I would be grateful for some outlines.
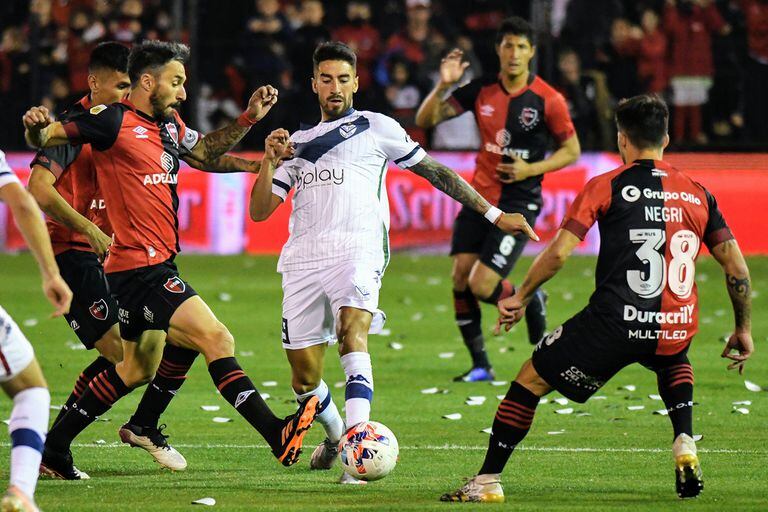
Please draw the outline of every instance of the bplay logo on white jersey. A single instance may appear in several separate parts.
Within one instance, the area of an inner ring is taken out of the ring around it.
[[[344,183],[344,169],[338,169],[334,168],[328,169],[321,169],[317,167],[309,169],[300,169],[296,181],[296,190],[299,191],[310,187],[326,185],[340,185]]]

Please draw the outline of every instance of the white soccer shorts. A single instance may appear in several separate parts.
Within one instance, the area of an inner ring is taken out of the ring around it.
[[[362,262],[348,261],[336,265],[320,269],[283,272],[283,285],[282,342],[284,348],[294,350],[325,343],[332,344],[337,343],[336,330],[336,321],[341,307],[352,307],[368,311],[374,315],[369,332],[374,335],[380,332],[386,320],[384,312],[378,309],[379,292],[381,285],[381,272]]]
[[[0,306],[0,382],[5,382],[10,380],[16,376],[30,364],[34,357],[34,352],[30,343],[8,313]]]

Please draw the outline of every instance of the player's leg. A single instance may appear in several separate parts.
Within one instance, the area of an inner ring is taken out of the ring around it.
[[[167,435],[162,432],[166,425],[159,425],[159,419],[186,380],[187,374],[198,355],[197,351],[177,346],[166,341],[157,370],[151,382],[147,385],[136,410],[129,420],[119,428],[119,434],[121,441],[134,447],[138,447],[148,451],[161,466],[176,471],[186,470],[187,461],[176,449],[169,445]],[[174,335],[172,330],[167,337]]]
[[[656,373],[659,393],[666,406],[673,429],[673,455],[675,460],[676,480],[676,488],[678,495],[682,498],[696,497],[703,489],[703,478],[701,466],[699,462],[696,445],[693,436],[693,393],[694,377],[692,368],[687,356],[687,348],[677,354],[669,356],[655,356],[643,364]]]
[[[50,396],[47,386],[38,362],[33,358],[26,368],[10,380],[2,383],[3,390],[14,402],[9,424],[9,432],[11,439],[11,455],[10,484],[8,492],[2,502],[2,510],[36,510],[34,503],[34,494],[37,481],[49,416]],[[10,508],[15,503],[22,504],[20,508]]]
[[[318,400],[318,412],[316,420],[323,426],[326,434],[325,440],[313,451],[310,461],[310,468],[320,470],[332,469],[338,455],[338,445],[345,429],[343,420],[332,398],[330,390],[326,383],[322,378],[323,363],[327,342],[300,349],[287,349],[286,353],[292,370],[292,385],[298,403],[302,403],[311,397],[316,396]]]
[[[477,475],[456,491],[442,495],[440,501],[504,502],[504,496],[501,480],[501,474],[515,448],[525,437],[530,429],[540,397],[550,392],[553,388],[538,374],[529,358],[522,366],[515,380],[511,384],[495,415],[488,447],[484,461]]]
[[[144,331],[134,342],[129,339],[134,336],[123,334],[130,340],[124,342],[123,353],[123,360],[116,365],[108,368],[92,379],[80,397],[50,431],[46,440],[41,472],[53,477],[70,480],[85,479],[90,477],[74,466],[70,448],[73,440],[100,416],[108,411],[116,401],[129,393],[133,389],[149,382],[157,367],[163,345],[164,331]]]
[[[110,292],[105,279],[102,267],[95,254],[81,251],[71,250],[55,256],[63,277],[73,292],[73,298],[69,313],[64,318],[87,350],[95,348],[99,354],[89,365],[82,370],[70,395],[66,400],[53,423],[54,426],[82,394],[89,383],[95,376],[122,360],[122,340],[119,333],[117,314],[117,304]]]
[[[369,421],[374,388],[371,358],[368,352],[367,340],[373,316],[370,311],[345,306],[340,308],[337,317],[337,334],[342,367],[346,377],[345,396],[346,428],[348,429],[359,423]]]
[[[494,305],[500,300],[514,293],[514,287],[506,278],[514,268],[529,240],[527,236],[521,234],[511,236],[492,226],[484,242],[479,261],[474,267],[470,276],[469,283],[470,287],[479,300]],[[543,337],[546,329],[546,293],[539,288],[526,308],[525,316],[529,342],[534,345]],[[519,209],[518,213],[524,215],[531,226],[535,225],[537,213],[526,209]]]
[[[319,271],[294,271],[283,273],[282,284],[283,291],[282,314],[282,344],[292,369],[292,387],[300,404],[315,395],[318,399],[317,418],[326,432],[326,439],[315,448],[310,459],[310,469],[330,469],[335,462],[338,452],[338,444],[344,431],[344,423],[332,398],[330,390],[322,379],[324,355],[328,344],[335,342],[334,319],[329,300],[323,289]]]
[[[11,439],[11,454],[10,485],[2,503],[3,510],[38,510],[34,504],[34,493],[37,481],[41,457],[49,419],[50,394],[31,345],[7,313],[0,307],[0,379],[3,390],[14,402],[8,429]]]
[[[170,331],[173,335],[169,341],[184,348],[196,350],[204,355],[212,380],[221,394],[264,438],[270,445],[275,456],[286,466],[294,464],[298,459],[304,436],[315,418],[318,401],[313,397],[302,403],[296,414],[285,419],[281,419],[274,415],[241,367],[234,356],[234,339],[228,330],[215,316],[208,306],[199,296],[195,295],[182,303],[175,311],[170,320]]]
[[[453,258],[452,277],[455,319],[465,345],[472,359],[472,368],[454,380],[492,380],[491,366],[486,353],[481,320],[481,311],[478,299],[470,288],[469,280],[472,269],[478,260],[490,226],[486,219],[470,210],[462,209],[456,219],[454,224],[451,245],[451,254]]]

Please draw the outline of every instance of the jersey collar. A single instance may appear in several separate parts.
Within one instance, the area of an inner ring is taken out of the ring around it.
[[[506,89],[499,73],[497,79],[497,83],[504,93],[511,97],[517,97],[521,95],[527,91],[530,87],[536,77],[535,73],[529,71],[529,76],[525,86],[518,91],[514,93],[512,93]]]
[[[92,104],[92,102],[90,96],[91,95],[87,95],[82,98],[78,102],[83,108],[87,110],[91,108]]]
[[[127,99],[123,99],[120,103],[126,106],[135,113],[141,117],[155,124],[161,121],[161,120],[155,118],[139,110],[131,101]]]
[[[344,112],[339,116],[335,118],[323,121],[324,123],[328,123],[333,122],[353,114],[357,111],[352,107],[349,108],[349,109]]]

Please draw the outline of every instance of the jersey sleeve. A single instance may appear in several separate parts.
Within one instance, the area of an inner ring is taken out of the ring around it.
[[[75,160],[80,152],[80,147],[69,144],[57,146],[48,148],[44,148],[38,151],[30,164],[30,168],[36,166],[40,166],[51,172],[55,177],[58,180],[61,175]]]
[[[386,156],[387,159],[392,161],[401,168],[405,169],[417,164],[426,156],[426,152],[421,147],[418,143],[414,142],[404,129],[393,119],[383,115],[379,115],[374,118],[373,125],[375,138],[376,142]]]
[[[294,165],[290,162],[284,162],[274,172],[272,183],[272,193],[280,197],[284,202],[295,182],[294,175],[295,177]]]
[[[93,107],[87,112],[62,123],[70,144],[77,145],[90,143],[95,150],[103,151],[110,148],[117,139],[122,123],[124,110],[120,107],[115,105],[98,105]]]
[[[198,131],[188,127],[184,122],[176,111],[174,115],[179,131],[179,145],[188,152],[192,150],[198,143],[202,137]]]
[[[709,191],[705,189],[708,206],[708,218],[704,233],[704,242],[710,250],[721,243],[733,239],[735,239],[721,212],[718,207],[716,199]]]
[[[578,195],[570,207],[561,224],[561,229],[564,229],[572,233],[583,241],[589,230],[596,221],[606,213],[610,205],[612,195],[611,186],[611,181],[599,176],[589,181]]]
[[[18,178],[14,173],[6,161],[5,154],[0,150],[0,188],[12,183],[16,183],[20,184],[20,180]]]
[[[557,143],[561,144],[575,134],[575,129],[571,118],[566,100],[560,93],[556,93],[548,97],[545,106],[545,122],[550,132]]]
[[[476,79],[471,81],[467,84],[453,91],[453,93],[448,97],[447,101],[456,111],[458,115],[466,111],[473,111],[475,103],[482,87],[481,79]]]

